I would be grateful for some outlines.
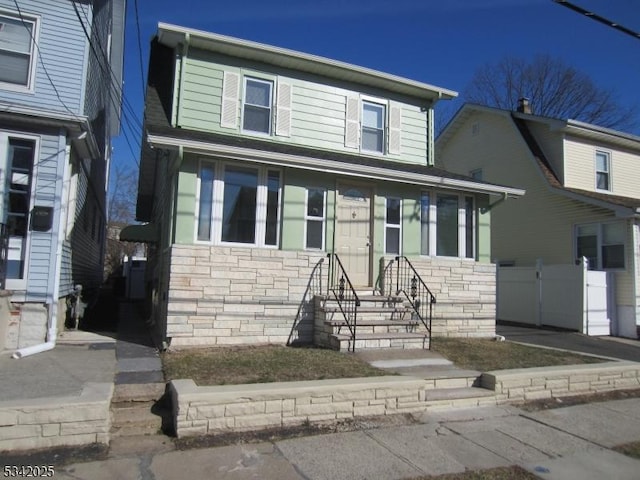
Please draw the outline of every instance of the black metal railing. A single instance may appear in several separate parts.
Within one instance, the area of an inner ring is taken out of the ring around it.
[[[6,283],[7,266],[8,256],[9,234],[9,230],[6,224],[0,222],[0,289],[4,291]]]
[[[433,306],[436,302],[436,298],[419,275],[407,257],[403,256],[399,256],[394,258],[397,264],[395,285],[396,289],[396,295],[403,294],[408,300],[416,315],[428,331],[429,339],[429,349],[431,344],[431,331],[433,312]]]
[[[357,323],[357,312],[360,305],[360,300],[337,254],[328,253],[327,257],[329,258],[328,277],[327,290],[328,288],[328,296],[332,296],[337,301],[338,307],[344,318],[347,327],[351,336],[351,351],[355,351]]]

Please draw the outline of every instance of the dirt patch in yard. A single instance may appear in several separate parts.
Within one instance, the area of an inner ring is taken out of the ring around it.
[[[618,400],[630,398],[640,398],[640,389],[633,389],[629,390],[618,390],[614,391],[563,397],[551,398],[536,400],[531,400],[521,405],[517,405],[520,409],[531,412],[536,411],[560,408],[589,403],[601,402],[613,400]]]

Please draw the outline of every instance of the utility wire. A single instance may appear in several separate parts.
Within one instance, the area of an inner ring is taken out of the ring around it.
[[[100,46],[101,56],[97,51],[94,42],[89,33],[81,17],[77,6],[74,0],[71,2],[83,30],[84,34],[88,41],[91,49],[104,76],[109,79],[109,84],[116,87],[120,92],[119,96],[122,102],[125,107],[121,111],[126,120],[130,122],[129,114],[133,116],[136,121],[138,127],[142,130],[142,126],[140,122],[137,118],[132,108],[127,101],[121,86],[118,85],[114,78],[115,74],[112,69],[104,49]],[[123,127],[122,131],[133,158],[139,168],[139,162],[127,134]],[[116,110],[118,109],[117,100],[112,97],[116,94],[110,87],[107,93],[111,102]],[[103,62],[103,60],[106,60],[106,68]],[[131,112],[126,112],[128,107]]]
[[[619,24],[616,22],[607,19],[591,11],[585,9],[568,1],[564,0],[553,0],[554,2],[571,10],[586,16],[596,21],[615,29],[620,31],[637,39],[640,40],[640,33],[632,30]]]

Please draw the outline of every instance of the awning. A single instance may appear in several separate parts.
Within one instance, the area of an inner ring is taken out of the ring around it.
[[[119,237],[120,241],[124,241],[140,243],[156,243],[158,239],[157,229],[155,224],[150,223],[146,224],[140,224],[128,225],[121,230]]]

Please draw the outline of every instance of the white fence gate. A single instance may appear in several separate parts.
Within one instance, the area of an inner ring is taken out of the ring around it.
[[[612,327],[609,303],[609,299],[613,298],[612,292],[613,286],[612,278],[607,276],[606,272],[588,270],[585,261],[578,265],[557,265],[543,266],[539,261],[537,267],[498,267],[497,272],[497,319],[535,325],[545,325],[574,330],[590,335],[610,335]]]

